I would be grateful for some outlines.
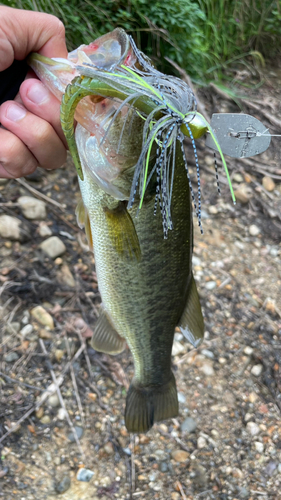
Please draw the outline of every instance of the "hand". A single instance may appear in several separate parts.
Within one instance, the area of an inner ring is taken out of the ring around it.
[[[19,93],[13,101],[6,101],[0,107],[0,122],[2,126],[0,130],[0,178],[15,178],[28,175],[34,171],[38,165],[47,169],[54,169],[59,167],[66,161],[66,142],[60,124],[60,103],[38,79],[27,75],[26,80],[22,83]],[[31,52],[38,52],[48,57],[67,57],[67,49],[65,43],[65,32],[63,24],[54,16],[47,14],[9,8],[0,6],[0,72],[9,67],[15,60],[22,60]]]

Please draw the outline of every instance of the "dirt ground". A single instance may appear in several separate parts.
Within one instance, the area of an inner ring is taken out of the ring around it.
[[[217,193],[211,152],[198,143],[203,197],[203,237],[199,233],[195,218],[194,270],[205,320],[205,339],[197,351],[176,331],[173,353],[173,368],[177,382],[180,410],[178,418],[155,425],[146,435],[129,436],[124,425],[124,410],[126,390],[133,373],[132,357],[128,349],[116,357],[97,354],[88,344],[97,315],[100,302],[93,255],[88,251],[85,237],[77,227],[74,212],[79,196],[75,170],[70,161],[62,170],[48,173],[40,171],[22,182],[13,181],[0,185],[0,215],[8,215],[21,221],[19,235],[0,239],[0,317],[1,321],[0,346],[0,452],[0,497],[6,500],[52,500],[163,499],[281,500],[281,166],[281,144],[279,138],[273,138],[271,146],[265,153],[249,160],[227,160],[238,201],[233,207],[224,174],[220,173],[221,197]],[[256,116],[276,134],[281,133],[280,77],[279,71],[271,71],[265,85],[249,94],[252,104],[242,103],[243,111]],[[237,106],[212,89],[206,89],[199,94],[209,113],[240,111]],[[42,200],[42,193],[47,198],[45,215],[39,220],[24,216],[19,203],[19,196],[35,196]],[[49,258],[39,246],[52,235],[58,237],[65,246],[59,256]],[[59,397],[55,391],[55,384],[61,389]],[[188,145],[188,155],[194,157]]]

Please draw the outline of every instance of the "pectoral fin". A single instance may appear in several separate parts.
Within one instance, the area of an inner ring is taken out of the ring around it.
[[[112,210],[107,208],[105,210],[106,217],[108,225],[110,239],[118,254],[125,259],[128,258],[131,260],[140,260],[141,256],[141,252],[138,238],[134,224],[130,215],[124,203],[120,202],[116,208]]]
[[[198,294],[195,281],[192,274],[191,281],[189,291],[185,308],[180,321],[178,325],[182,333],[187,339],[194,347],[198,347],[201,343],[204,337],[204,322],[203,318]]]
[[[93,250],[93,241],[92,234],[88,212],[83,202],[82,198],[81,198],[78,203],[75,211],[77,219],[77,223],[80,228],[85,228],[85,231],[89,247],[92,252]]]
[[[91,346],[97,351],[113,355],[121,352],[125,349],[126,342],[117,332],[113,326],[105,310],[102,309],[99,317],[96,323],[95,329],[91,341]]]

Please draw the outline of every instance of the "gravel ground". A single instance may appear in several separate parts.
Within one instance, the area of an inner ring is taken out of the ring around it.
[[[0,477],[0,496],[7,500],[76,500],[139,499],[252,499],[281,499],[281,243],[281,191],[280,148],[276,139],[271,149],[250,162],[228,161],[238,201],[233,207],[227,187],[221,177],[222,196],[217,195],[214,175],[209,172],[213,161],[203,150],[199,150],[203,197],[203,237],[199,232],[195,222],[194,270],[204,314],[206,331],[204,343],[196,351],[176,331],[173,352],[173,366],[179,393],[180,417],[156,425],[145,435],[128,436],[123,419],[126,390],[133,373],[132,358],[128,349],[114,358],[96,353],[87,345],[100,303],[93,255],[87,251],[86,240],[75,224],[74,209],[78,199],[75,171],[70,165],[58,172],[42,173],[21,183],[13,180],[0,185],[0,233],[5,236],[0,239],[0,316],[2,323],[0,342],[0,446],[1,454]],[[202,96],[209,112],[238,110],[230,103],[207,92]],[[265,110],[278,109],[280,98],[277,92],[273,103],[263,89],[255,97],[263,100]],[[45,195],[50,202],[38,204],[35,195],[25,185]],[[60,397],[54,391],[54,383],[60,387]]]

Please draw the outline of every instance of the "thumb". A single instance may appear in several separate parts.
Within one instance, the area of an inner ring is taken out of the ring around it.
[[[56,17],[49,14],[16,9],[0,6],[0,71],[2,71],[10,66],[14,59],[23,60],[31,51],[36,51],[48,57],[67,57],[67,50],[65,40],[65,31],[63,23]]]

